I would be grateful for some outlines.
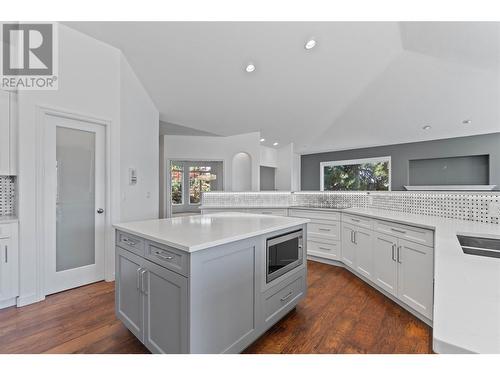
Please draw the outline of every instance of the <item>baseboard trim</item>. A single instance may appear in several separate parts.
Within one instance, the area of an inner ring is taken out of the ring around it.
[[[15,306],[16,304],[16,297],[15,297],[0,301],[0,309],[6,308],[8,307]]]
[[[41,297],[36,294],[30,294],[32,295],[23,296],[19,296],[17,299],[17,304],[16,302],[17,307],[21,307],[35,303],[43,301],[45,299],[45,295]]]

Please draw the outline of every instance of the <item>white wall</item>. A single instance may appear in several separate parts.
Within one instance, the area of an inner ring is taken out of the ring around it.
[[[20,234],[20,305],[36,302],[44,297],[43,278],[44,269],[37,266],[42,263],[40,238],[43,234],[43,222],[37,221],[37,202],[43,201],[40,186],[37,186],[37,151],[41,146],[41,140],[37,138],[37,131],[42,125],[37,114],[39,106],[88,116],[108,121],[110,125],[110,190],[110,212],[111,222],[121,222],[121,209],[125,212],[127,219],[132,219],[137,205],[131,208],[120,205],[120,192],[123,188],[120,178],[120,157],[130,150],[121,150],[121,146],[131,144],[133,139],[137,137],[136,131],[131,131],[136,116],[127,110],[121,113],[120,84],[123,77],[123,88],[134,88],[134,81],[128,72],[121,76],[120,71],[121,54],[119,50],[63,25],[59,25],[59,89],[55,91],[41,91],[19,92],[18,97],[19,154],[18,185],[19,203],[18,210]],[[110,280],[114,277],[114,238],[112,228],[108,227],[107,234],[108,248],[112,251],[107,254],[106,278]],[[154,154],[158,143],[157,135],[151,139],[147,136],[142,137],[140,142],[133,144],[137,149],[134,155],[141,152]],[[142,94],[133,97],[126,93],[123,99],[123,103],[133,100],[139,100],[143,106],[141,113],[146,112],[150,113],[150,118],[140,124],[146,134],[153,134],[148,127],[155,125],[148,122],[153,118]],[[121,114],[126,125],[121,135]],[[127,156],[127,164],[132,163],[136,156]],[[157,179],[150,187],[152,195],[157,184]],[[149,168],[157,169],[158,158]],[[143,218],[147,212],[141,210],[137,216]],[[146,163],[145,159],[137,162],[143,167]],[[150,214],[155,214],[151,208]],[[126,194],[131,193],[125,189]]]
[[[250,155],[251,159],[251,190],[258,191],[260,187],[260,132],[250,133],[226,137],[194,136],[163,136],[163,144],[164,164],[161,168],[168,168],[168,160],[219,160],[223,161],[224,167],[224,191],[232,191],[232,161],[234,156],[240,152],[244,152]],[[160,185],[160,189],[168,194],[168,188]],[[169,202],[168,195],[164,201]]]
[[[159,217],[159,200],[159,145],[158,141],[159,127],[159,115],[158,111],[127,61],[122,55],[120,59],[120,120],[121,141],[120,146],[122,151],[120,155],[121,207],[121,222]],[[129,184],[129,168],[135,168],[137,173],[137,182],[134,186]]]
[[[232,182],[232,191],[241,192],[248,191],[252,190],[252,161],[251,157],[248,153],[244,152],[239,152],[233,156],[232,161],[232,176],[231,174]],[[260,167],[259,169],[259,181],[260,179]]]
[[[295,152],[295,147],[293,143],[287,145],[282,147],[277,150],[277,158],[276,181],[276,190],[289,191],[296,191],[300,190],[300,155]]]
[[[260,165],[263,166],[275,168],[277,167],[278,152],[277,149],[261,145],[260,148]]]

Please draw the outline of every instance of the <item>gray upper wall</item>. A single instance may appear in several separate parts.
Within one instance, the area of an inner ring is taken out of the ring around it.
[[[500,185],[500,132],[491,134],[445,139],[366,148],[301,155],[301,190],[320,190],[320,163],[324,161],[332,161],[387,156],[391,156],[392,173],[391,178],[391,190],[405,190],[404,185],[409,185],[409,160],[479,155],[489,155],[489,170],[490,184]]]

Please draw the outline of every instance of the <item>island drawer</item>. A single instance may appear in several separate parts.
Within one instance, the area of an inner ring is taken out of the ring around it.
[[[303,272],[301,272],[286,280],[267,291],[264,295],[264,314],[266,323],[278,317],[282,311],[286,310],[287,307],[295,303],[303,294],[305,290],[305,276]]]
[[[372,219],[360,216],[356,216],[347,214],[343,214],[342,222],[347,223],[361,227],[369,229],[372,229],[373,224],[373,220]]]
[[[340,213],[335,211],[308,210],[298,209],[289,209],[289,216],[313,219],[318,219],[336,221],[340,221]]]
[[[340,229],[339,222],[327,221],[321,220],[317,220],[307,224],[307,231],[308,235],[314,235],[325,236],[333,240],[340,240]]]
[[[386,221],[376,220],[374,228],[377,232],[388,234],[414,242],[424,245],[432,247],[434,242],[434,238],[433,231],[431,230],[421,228],[402,224],[398,224]]]
[[[309,236],[307,243],[307,255],[317,256],[334,260],[338,260],[340,256],[340,241],[329,241],[321,237]]]
[[[140,238],[121,231],[117,231],[116,236],[116,245],[121,247],[138,255],[144,256],[144,244],[145,246],[144,240]]]
[[[188,255],[187,253],[168,246],[152,242],[148,242],[146,247],[145,256],[146,258],[159,265],[171,270],[184,276],[188,276]]]
[[[278,209],[274,208],[276,209],[248,209],[247,211],[248,213],[263,214],[268,215],[283,216],[287,216],[287,210],[285,209]]]

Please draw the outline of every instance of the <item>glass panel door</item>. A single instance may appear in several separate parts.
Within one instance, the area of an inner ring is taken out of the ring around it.
[[[93,264],[95,264],[95,133],[57,126],[56,131],[56,165],[57,173],[56,220],[56,272]]]
[[[46,267],[44,288],[46,295],[77,287],[104,279],[104,258],[106,226],[106,172],[105,129],[103,125],[71,118],[66,115],[45,114],[44,123],[44,231],[44,260]]]
[[[190,166],[189,169],[189,203],[192,205],[199,205],[201,202],[201,192],[208,192],[212,190],[213,182],[217,180],[217,175],[212,173],[212,166]]]
[[[201,201],[202,193],[212,191],[223,191],[223,165],[222,161],[183,161],[179,160],[170,162],[170,171],[169,175],[170,183],[170,202],[172,210],[172,214],[192,214],[200,212],[199,207]]]

